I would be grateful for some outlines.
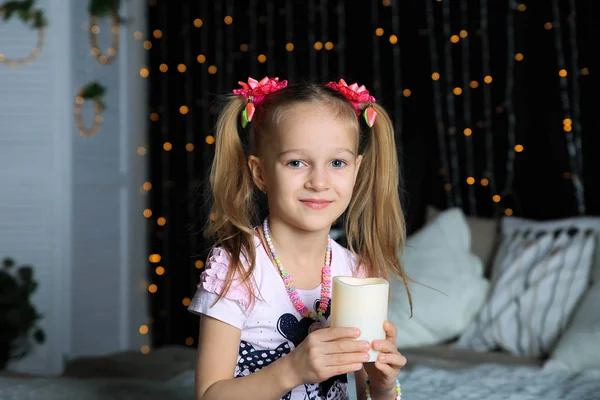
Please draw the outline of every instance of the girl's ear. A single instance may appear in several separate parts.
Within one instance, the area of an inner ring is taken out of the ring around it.
[[[264,173],[264,167],[262,161],[257,157],[251,154],[248,158],[248,165],[254,183],[260,191],[266,192],[267,190],[266,181]]]

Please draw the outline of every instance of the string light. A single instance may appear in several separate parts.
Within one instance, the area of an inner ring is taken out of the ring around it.
[[[240,51],[245,52],[247,52],[249,47],[248,44],[242,43],[240,46]]]
[[[472,130],[469,128],[465,128],[463,132],[464,135],[467,136],[467,137],[472,135]]]
[[[141,353],[144,354],[148,354],[150,351],[150,347],[147,345],[145,345],[141,347]]]
[[[378,28],[375,30],[375,34],[380,37],[384,34],[384,29],[382,28]]]
[[[521,3],[520,5],[519,3],[518,9],[519,11],[524,12],[527,8],[525,4]]]
[[[146,40],[146,42],[145,40],[143,46],[145,50],[150,50],[152,47],[152,43],[150,41]]]
[[[160,276],[164,275],[165,271],[165,268],[161,266],[157,266],[155,269],[155,273]]]
[[[103,121],[102,113],[104,109],[103,105],[100,101],[96,99],[91,99],[94,103],[93,109],[94,117],[94,122],[90,128],[86,128],[83,120],[82,111],[82,107],[85,102],[85,98],[81,96],[82,91],[80,89],[80,95],[75,97],[75,103],[73,111],[76,124],[78,130],[81,136],[85,136],[87,137],[92,136],[96,134],[100,131],[101,125]]]
[[[391,0],[382,0],[382,5],[386,7],[390,6],[391,2]]]
[[[475,179],[472,177],[468,177],[466,180],[467,184],[472,185],[475,183]]]
[[[464,38],[463,39],[467,37],[468,36],[468,32],[464,29],[459,32],[459,34],[460,38]]]
[[[149,76],[149,72],[148,68],[144,68],[146,67],[140,69],[140,76],[143,78],[147,78]]]
[[[233,18],[230,16],[226,16],[224,19],[224,23],[227,25],[231,25],[233,22]]]
[[[552,24],[551,22],[548,22],[544,23],[544,28],[545,30],[549,30],[552,29]]]
[[[559,75],[559,76],[563,78],[567,76],[567,71],[565,69],[561,69],[561,71],[560,69],[558,73]]]
[[[193,148],[195,148],[193,143],[187,143],[185,149],[186,147],[186,151],[191,152],[195,149]]]
[[[153,294],[157,292],[158,288],[156,284],[150,284],[148,287],[148,291]]]
[[[149,261],[152,263],[159,263],[161,260],[162,259],[160,255],[155,253],[149,255]]]
[[[199,54],[197,57],[197,62],[202,64],[206,62],[206,56],[202,54]]]
[[[504,211],[505,215],[508,216],[512,216],[513,214],[513,210],[510,208],[506,208]]]
[[[293,43],[287,43],[286,46],[285,45],[287,51],[289,52],[293,51],[295,47]]]
[[[322,50],[323,46],[323,43],[319,41],[314,43],[314,49],[318,51]]]
[[[120,17],[114,13],[111,17],[111,44],[107,51],[107,56],[100,49],[98,42],[98,36],[100,32],[98,25],[98,17],[93,14],[90,18],[90,23],[91,27],[89,31],[89,42],[92,54],[100,64],[109,64],[113,62],[117,55],[119,47],[119,31],[120,33],[119,23]]]
[[[203,23],[202,19],[198,18],[196,18],[193,22],[194,26],[197,28],[198,28],[202,27]]]
[[[264,63],[268,60],[267,59],[266,55],[262,54],[260,54],[257,58],[258,62],[260,63]]]
[[[186,307],[190,305],[191,301],[191,299],[187,297],[182,300],[183,307],[184,306]]]
[[[191,346],[194,344],[194,339],[191,337],[187,337],[185,341],[186,345]]]
[[[589,68],[585,67],[584,66],[581,70],[582,75],[589,75]]]
[[[522,53],[518,53],[514,55],[516,56],[514,57],[516,61],[521,61],[525,58],[524,57]]]
[[[172,144],[169,142],[165,142],[163,145],[163,149],[166,151],[170,151],[172,148]]]
[[[462,88],[458,87],[455,87],[453,90],[453,94],[458,96],[462,94]]]
[[[142,186],[143,190],[148,191],[150,191],[152,189],[152,185],[151,182],[144,182]]]
[[[207,144],[210,144],[208,145],[214,144],[215,140],[215,138],[211,135],[207,136],[206,136],[205,140]]]
[[[209,74],[213,75],[217,73],[217,67],[213,65],[211,65],[210,67],[209,65],[208,72]]]
[[[497,195],[497,194],[493,196],[492,199],[495,203],[499,203],[501,200],[501,199],[500,195]]]
[[[181,106],[180,106],[179,110],[180,114],[185,115],[189,112],[189,110],[187,106],[183,105]]]
[[[489,185],[489,180],[486,178],[482,178],[480,181],[481,186],[486,187]]]
[[[520,144],[516,144],[514,148],[515,152],[520,153],[524,151],[524,146]]]
[[[157,220],[157,225],[162,226],[164,226],[166,223],[166,218],[162,217],[159,217]]]
[[[450,37],[450,41],[453,43],[458,43],[460,39],[458,35],[453,35]]]
[[[433,72],[431,76],[432,80],[436,81],[440,79],[440,74],[437,72]]]
[[[152,216],[152,211],[149,209],[145,209],[143,212],[144,217],[149,218]]]
[[[180,73],[184,73],[187,69],[187,67],[183,64],[179,64],[177,68]]]
[[[403,92],[402,91],[404,97],[409,97],[411,94],[411,90],[409,89],[404,89]]]
[[[142,37],[142,32],[139,31],[135,31],[133,35],[135,40],[140,40]]]
[[[162,31],[158,29],[155,29],[153,32],[153,37],[157,39],[160,39],[162,36]]]
[[[398,37],[395,35],[391,35],[389,38],[389,42],[392,44],[396,44],[398,41]]]
[[[474,89],[477,88],[478,88],[479,84],[477,81],[473,80],[469,83],[470,87]]]
[[[139,329],[140,334],[144,335],[148,333],[149,330],[147,325],[141,325]]]
[[[484,81],[486,84],[490,84],[492,81],[493,80],[491,76],[489,75],[488,75],[484,77]]]
[[[328,50],[332,50],[334,48],[334,44],[331,42],[326,42],[325,45],[325,49]]]
[[[35,46],[29,53],[29,54],[21,58],[10,58],[0,52],[0,63],[3,63],[10,67],[16,67],[25,65],[30,63],[37,59],[40,54],[45,43],[45,28],[37,28],[37,42]],[[6,18],[4,9],[0,8],[0,17]]]
[[[204,266],[204,262],[200,260],[197,260],[195,263],[195,268],[198,269],[202,269]]]

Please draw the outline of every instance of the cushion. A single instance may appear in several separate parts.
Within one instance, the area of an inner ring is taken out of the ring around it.
[[[574,310],[589,286],[589,280],[597,239],[593,221],[579,218],[540,222],[509,217],[502,220],[502,239],[492,273],[492,286],[488,300],[475,321],[465,331],[457,343],[457,347],[485,351],[499,348],[513,354],[543,358],[551,352],[563,331],[567,328]]]
[[[440,213],[434,220],[408,238],[403,258],[404,266],[408,276],[418,283],[408,283],[413,299],[413,315],[411,319],[409,304],[405,290],[401,282],[394,278],[390,278],[390,292],[389,319],[398,327],[397,344],[399,348],[438,344],[458,336],[468,325],[484,303],[489,283],[483,276],[483,267],[480,259],[470,252],[470,234],[465,216],[460,209],[454,208]]]
[[[467,216],[467,223],[469,228],[471,240],[470,249],[472,253],[479,257],[487,272],[491,267],[494,253],[497,247],[499,239],[499,232],[500,228],[499,219],[485,218],[481,217]],[[435,219],[441,211],[431,206],[427,206],[426,219],[427,223]]]

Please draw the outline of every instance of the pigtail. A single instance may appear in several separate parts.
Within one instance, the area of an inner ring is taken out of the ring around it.
[[[246,160],[246,156],[238,129],[239,119],[242,111],[246,105],[246,99],[240,96],[230,96],[227,101],[216,123],[216,148],[211,170],[210,179],[213,199],[212,204],[212,221],[206,232],[206,236],[215,236],[215,246],[221,246],[228,252],[231,258],[231,266],[228,271],[225,285],[215,303],[226,295],[231,286],[234,277],[241,277],[252,298],[257,296],[250,278],[254,270],[255,250],[253,243],[254,234],[251,218],[255,211],[254,192],[254,186]],[[251,268],[245,269],[241,263],[243,257]]]
[[[408,285],[408,278],[400,261],[406,239],[405,223],[399,197],[399,169],[392,121],[384,108],[376,103],[372,105],[377,113],[376,119],[368,138],[363,153],[363,159],[357,177],[353,197],[349,206],[346,222],[346,232],[350,249],[359,256],[363,264],[369,267],[368,275],[388,278],[388,270],[400,278],[407,292],[412,316],[412,298]]]

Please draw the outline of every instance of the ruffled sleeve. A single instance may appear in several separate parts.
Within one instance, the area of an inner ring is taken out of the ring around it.
[[[220,299],[216,304],[214,304],[220,294],[222,293],[225,286],[228,272],[231,265],[230,257],[226,250],[219,248],[215,248],[212,252],[207,262],[205,270],[201,274],[199,283],[195,294],[188,308],[190,312],[206,315],[222,321],[241,329],[247,317],[250,312],[252,296],[239,274],[234,275],[232,283],[225,296]]]

